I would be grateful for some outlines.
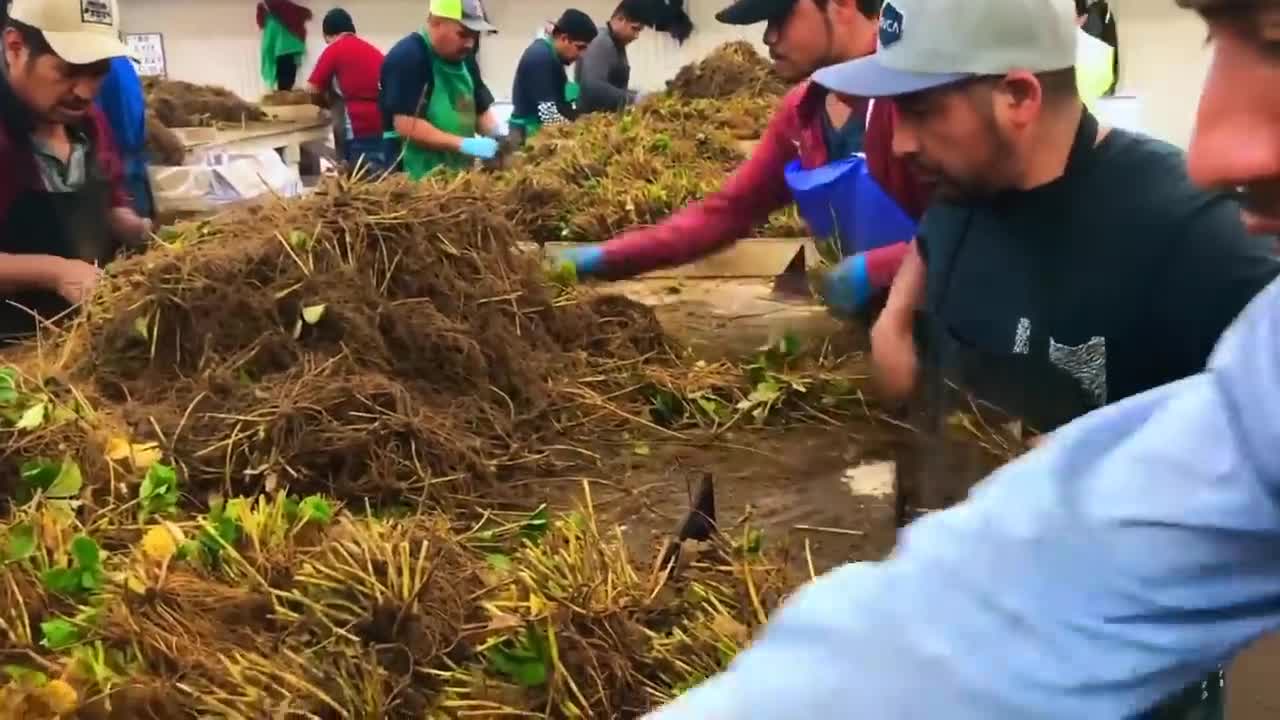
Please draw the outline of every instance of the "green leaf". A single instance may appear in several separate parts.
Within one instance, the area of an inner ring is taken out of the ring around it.
[[[497,672],[508,677],[523,687],[539,687],[546,684],[549,678],[550,654],[548,641],[538,630],[531,626],[526,628],[525,636],[519,641],[509,639],[490,648],[485,654],[490,666]]]
[[[70,548],[71,555],[80,568],[87,570],[100,569],[101,565],[100,551],[98,545],[93,539],[83,535],[79,535],[72,540]]]
[[[40,627],[43,638],[40,645],[52,650],[61,650],[75,645],[82,641],[80,628],[68,619],[59,618],[53,620],[42,622]]]
[[[39,428],[43,424],[46,410],[46,404],[41,402],[32,406],[24,411],[15,425],[15,428],[21,430],[34,430]]]
[[[42,458],[24,462],[20,469],[20,473],[24,484],[30,489],[43,491],[51,487],[63,470],[61,464],[52,460]]]
[[[34,555],[37,545],[34,527],[28,523],[20,523],[9,528],[8,537],[5,552],[6,562],[14,562],[23,560]]]
[[[176,472],[171,466],[161,463],[156,463],[150,467],[143,481],[139,491],[141,499],[147,499],[163,495],[176,484]]]
[[[17,376],[16,371],[12,368],[6,367],[0,369],[0,405],[10,406],[17,401],[19,396],[17,389]]]
[[[638,442],[633,447],[633,453],[638,456],[648,456],[652,453],[650,447],[647,443]]]
[[[0,670],[10,677],[13,682],[28,688],[38,688],[48,684],[49,680],[48,676],[42,672],[17,665],[10,665],[0,666]]]
[[[46,495],[51,498],[63,499],[78,497],[83,485],[83,480],[80,468],[75,461],[69,457],[64,459],[60,466],[56,477],[46,490]]]
[[[172,511],[176,508],[178,497],[177,476],[174,467],[160,463],[156,463],[150,467],[139,489],[139,497],[141,501],[141,507],[140,514],[143,519],[154,514],[164,514]]]
[[[299,516],[302,522],[315,522],[322,525],[328,524],[332,521],[334,513],[331,505],[324,497],[317,495],[313,495],[304,499],[299,505]]]
[[[307,234],[299,230],[294,230],[289,233],[288,240],[289,244],[295,249],[305,249],[310,245],[312,238]]]
[[[324,303],[303,307],[301,311],[301,316],[304,322],[309,325],[316,325],[323,317],[327,307]]]
[[[134,331],[145,340],[150,340],[150,318],[144,315],[140,315],[134,319],[133,326]]]
[[[507,571],[513,569],[514,564],[509,556],[499,553],[494,553],[486,556],[486,560],[490,566],[498,570]]]
[[[72,568],[52,568],[42,572],[42,582],[50,592],[69,596],[78,595],[82,591],[80,570]]]
[[[550,527],[550,516],[549,511],[546,505],[542,505],[524,521],[521,527],[520,534],[521,538],[528,541],[536,541],[546,534]]]

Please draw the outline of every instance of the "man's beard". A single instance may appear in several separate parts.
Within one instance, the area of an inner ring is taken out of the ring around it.
[[[909,162],[922,182],[930,187],[933,197],[956,204],[964,204],[984,202],[1008,190],[1010,185],[1006,177],[1006,163],[1014,158],[1013,143],[1001,133],[993,118],[989,118],[984,143],[989,149],[983,160],[975,165],[976,170],[970,177],[962,177],[949,173],[939,166],[924,162],[918,158],[908,158]]]

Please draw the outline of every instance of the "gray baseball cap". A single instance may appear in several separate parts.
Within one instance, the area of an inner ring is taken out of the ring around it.
[[[480,33],[496,33],[498,29],[488,21],[486,12],[480,0],[431,0],[429,7],[429,12],[432,16],[454,20],[459,22],[468,29]]]
[[[1076,58],[1077,26],[1073,0],[886,0],[881,11],[877,51],[872,55],[825,68],[814,73],[812,80],[833,91],[860,97],[889,97],[908,94],[958,82],[977,76],[1001,75],[1014,70],[1045,72],[1074,67]]]

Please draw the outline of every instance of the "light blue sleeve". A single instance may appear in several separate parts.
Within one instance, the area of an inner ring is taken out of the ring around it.
[[[1140,713],[1225,662],[1257,636],[1280,627],[1280,285],[1272,283],[1224,336],[1206,372],[1093,413],[1058,431],[1045,446],[987,478],[962,505],[926,517],[909,528],[895,553],[884,562],[846,565],[807,585],[780,610],[755,643],[725,671],[653,716],[653,720],[763,720],[805,718],[996,720],[1028,718],[1125,718]]]

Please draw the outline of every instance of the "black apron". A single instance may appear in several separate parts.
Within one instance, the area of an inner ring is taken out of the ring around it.
[[[28,189],[15,198],[6,217],[1,220],[0,238],[8,239],[0,251],[16,254],[46,254],[104,265],[116,255],[119,245],[110,232],[108,220],[111,209],[111,184],[100,170],[92,143],[86,151],[86,180],[77,190],[70,192],[51,192],[41,189]],[[47,320],[62,316],[71,305],[53,290],[23,291],[0,299],[0,341],[10,342],[35,334],[37,323],[30,310]]]
[[[970,221],[961,225],[961,236],[933,261],[941,263],[941,291],[932,294],[924,309],[916,315],[915,338],[921,366],[921,392],[912,408],[912,423],[920,430],[899,455],[899,505],[905,522],[907,506],[923,509],[941,509],[962,500],[972,486],[1001,464],[1002,458],[982,450],[977,444],[947,431],[953,412],[972,412],[975,400],[987,424],[995,428],[1015,419],[1038,431],[1048,432],[1096,408],[1098,404],[1076,378],[1049,362],[1047,348],[1051,331],[1057,278],[1046,272],[1033,283],[1038,321],[1032,325],[1027,341],[1029,353],[995,352],[977,347],[950,327],[944,311],[950,293],[954,266],[969,239]],[[1063,174],[1078,170],[1095,148],[1098,130],[1097,120],[1086,111],[1083,115]],[[1058,265],[1050,261],[1038,267]]]

